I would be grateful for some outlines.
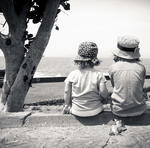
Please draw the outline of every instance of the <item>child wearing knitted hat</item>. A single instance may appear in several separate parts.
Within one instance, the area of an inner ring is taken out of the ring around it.
[[[94,116],[98,114],[103,111],[103,107],[102,100],[107,98],[108,94],[108,92],[106,86],[106,80],[102,72],[100,72],[94,69],[94,66],[101,64],[97,57],[98,52],[98,48],[96,44],[92,42],[83,42],[79,45],[78,52],[78,56],[74,59],[74,63],[76,64],[78,68],[70,73],[66,79],[65,82],[65,86],[64,95],[65,105],[63,111],[64,114],[71,113],[74,115],[82,117]]]
[[[118,38],[117,46],[117,50],[116,48],[113,53],[114,55],[114,59],[115,63],[110,67],[109,72],[110,77],[113,88],[113,92],[111,96],[112,100],[112,104],[111,108],[115,118],[116,123],[120,123],[119,119],[121,119],[121,117],[129,117],[138,116],[144,113],[146,109],[145,99],[143,96],[143,87],[146,74],[146,70],[144,66],[140,61],[139,44],[139,39],[133,36],[126,35]]]

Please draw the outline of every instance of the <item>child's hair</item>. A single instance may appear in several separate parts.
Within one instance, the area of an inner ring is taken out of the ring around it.
[[[115,54],[113,60],[116,62],[120,61],[129,62],[140,62],[141,61],[140,58],[132,59],[127,59],[120,57],[116,55]]]
[[[98,60],[94,61],[90,60],[88,61],[74,61],[75,64],[79,66],[80,69],[90,68],[88,67],[93,68],[94,66],[98,66],[99,65],[101,61]]]

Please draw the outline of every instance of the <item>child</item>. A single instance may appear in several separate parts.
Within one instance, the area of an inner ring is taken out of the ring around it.
[[[132,36],[123,36],[119,38],[118,39],[118,43],[117,45],[118,49],[117,49],[113,52],[114,56],[114,59],[115,63],[110,67],[109,72],[113,88],[113,92],[111,96],[112,100],[112,111],[114,115],[115,119],[116,122],[120,124],[120,122],[118,122],[119,118],[117,117],[128,117],[137,116],[142,114],[145,112],[146,108],[145,100],[143,96],[143,88],[146,72],[145,68],[140,61],[140,56],[139,49],[138,44],[139,46],[139,41],[136,37]]]
[[[103,106],[101,102],[103,99],[107,98],[108,92],[106,86],[106,80],[102,72],[100,72],[94,69],[94,65],[95,66],[100,64],[100,62],[97,58],[98,50],[98,48],[96,44],[92,42],[82,42],[79,46],[78,51],[78,55],[74,60],[75,63],[78,67],[78,69],[71,72],[68,76],[65,81],[65,88],[64,93],[65,105],[63,111],[64,114],[71,113],[77,116],[83,117],[94,116],[98,114],[103,111]]]

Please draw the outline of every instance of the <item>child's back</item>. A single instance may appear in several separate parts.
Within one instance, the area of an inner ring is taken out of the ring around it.
[[[91,116],[95,115],[103,110],[103,106],[101,102],[103,99],[100,94],[99,88],[102,83],[105,83],[105,79],[102,73],[95,70],[96,69],[90,68],[85,68],[87,69],[76,70],[70,73],[70,74],[66,80],[64,81],[67,82],[72,82],[72,113],[79,116]]]
[[[112,97],[112,107],[113,111],[116,115],[125,116],[134,116],[142,114],[145,110],[146,106],[145,104],[145,100],[143,98],[143,88],[145,76],[145,67],[139,62],[131,62],[119,61],[111,66],[111,69],[110,69],[112,77],[113,77],[114,87],[113,93],[111,97]]]
[[[102,73],[95,70],[94,66],[98,65],[100,62],[97,57],[98,49],[96,44],[92,42],[84,42],[79,45],[78,54],[78,55],[74,60],[75,64],[77,65],[78,69],[71,72],[65,81],[65,87],[64,96],[65,102],[64,113],[66,113],[70,112],[75,115],[83,117],[92,116],[93,116],[101,112],[103,109],[102,102],[101,104],[102,98],[107,98],[108,92],[105,84],[106,80]],[[70,110],[68,109],[71,108]]]
[[[123,36],[118,39],[117,49],[114,52],[114,60],[116,63],[111,66],[109,70],[110,78],[111,76],[111,81],[113,86],[112,101],[112,110],[114,114],[119,116],[122,117],[134,116],[141,115],[145,110],[146,109],[145,100],[143,96],[143,88],[146,72],[145,68],[140,61],[139,45],[139,41],[136,37],[132,36]]]

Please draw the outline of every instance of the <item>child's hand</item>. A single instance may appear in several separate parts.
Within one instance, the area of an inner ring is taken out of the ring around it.
[[[63,109],[63,114],[70,114],[70,106],[69,105],[65,105]]]
[[[100,101],[104,104],[107,104],[108,102],[108,98],[102,98],[102,101]]]
[[[143,94],[143,98],[147,101],[148,100],[148,96],[147,93],[144,92]]]

